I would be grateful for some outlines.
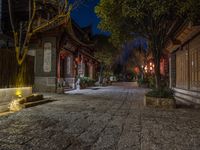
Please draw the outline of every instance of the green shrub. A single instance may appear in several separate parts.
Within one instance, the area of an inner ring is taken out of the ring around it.
[[[94,86],[95,82],[95,80],[91,79],[88,77],[80,77],[80,86],[83,88],[90,86]]]
[[[145,85],[150,88],[155,88],[155,78],[152,76],[149,76],[145,77],[143,79],[141,78],[139,78],[138,83],[140,86]]]
[[[146,94],[146,96],[160,98],[173,98],[173,90],[166,88],[162,88],[164,89],[154,89]]]
[[[155,88],[155,77],[154,76],[150,76],[147,78],[148,82],[148,87],[151,88]]]
[[[138,84],[141,85],[148,85],[148,81],[147,78],[142,78],[144,79],[141,78],[139,79],[138,80]]]

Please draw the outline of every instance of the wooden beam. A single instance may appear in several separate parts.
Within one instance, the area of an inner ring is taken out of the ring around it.
[[[173,39],[172,42],[173,45],[181,45],[183,43],[181,41],[177,39]]]

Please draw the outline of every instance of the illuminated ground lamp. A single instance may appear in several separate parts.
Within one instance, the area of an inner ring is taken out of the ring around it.
[[[18,98],[22,98],[22,93],[21,89],[17,89],[16,92],[17,99]]]
[[[18,111],[24,108],[23,102],[24,104],[25,100],[25,97],[27,97],[31,95],[32,95],[32,87],[24,87],[20,88],[9,88],[5,90],[6,94],[6,96],[10,97],[10,98],[6,100],[10,101],[11,100],[10,104],[9,105],[9,110],[12,111]]]
[[[17,89],[16,90],[15,96],[16,95],[15,97],[11,102],[9,106],[10,111],[19,111],[24,108],[22,104],[24,100],[25,101],[24,97],[23,99],[22,96],[22,90],[19,88]]]

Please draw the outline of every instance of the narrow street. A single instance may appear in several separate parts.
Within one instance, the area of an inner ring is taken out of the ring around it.
[[[175,149],[179,150],[200,149],[200,110],[194,109],[178,109],[168,110],[144,108],[143,103],[143,97],[146,90],[141,88],[137,88],[134,84],[118,84],[114,86],[96,88],[69,92],[65,95],[51,95],[56,101],[46,104],[26,109],[14,114],[0,117],[0,150],[83,150],[148,150],[170,150]]]

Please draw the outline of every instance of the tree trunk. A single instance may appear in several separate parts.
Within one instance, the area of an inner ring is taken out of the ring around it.
[[[160,66],[160,61],[162,50],[160,47],[161,47],[159,42],[158,41],[160,40],[155,40],[155,41],[152,46],[153,49],[152,50],[153,55],[154,59],[155,67],[155,88],[158,89],[161,87],[161,81]],[[155,39],[157,39],[156,37]]]
[[[100,65],[100,72],[99,79],[99,83],[102,84],[103,78],[103,72],[104,68],[103,70],[104,66],[102,62]]]
[[[158,89],[161,87],[161,80],[160,67],[160,57],[158,58],[154,58],[155,60],[155,88]]]

